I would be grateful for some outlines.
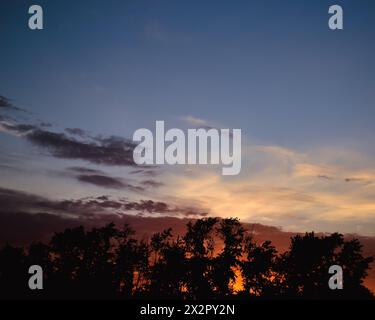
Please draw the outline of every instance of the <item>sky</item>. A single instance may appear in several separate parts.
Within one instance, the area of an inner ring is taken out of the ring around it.
[[[0,96],[0,199],[5,213],[45,212],[67,218],[80,216],[88,211],[96,215],[129,213],[136,215],[192,217],[211,216],[234,216],[246,221],[281,227],[288,231],[311,231],[356,233],[375,236],[375,89],[375,43],[375,1],[320,1],[208,1],[114,1],[37,1],[44,11],[44,30],[33,31],[28,28],[28,9],[35,1],[3,0],[0,5]],[[184,129],[197,127],[240,128],[243,135],[241,175],[224,178],[218,166],[190,166],[138,168],[131,162],[132,133],[139,128],[154,130],[156,120],[164,120],[167,127]],[[333,31],[328,28],[328,7],[333,4],[342,5],[344,12],[344,30]]]

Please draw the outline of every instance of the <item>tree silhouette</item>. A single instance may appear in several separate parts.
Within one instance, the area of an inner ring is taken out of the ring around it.
[[[209,273],[212,267],[212,257],[215,249],[214,236],[214,227],[219,220],[215,218],[206,218],[198,220],[194,223],[190,222],[187,225],[187,232],[184,237],[184,240],[186,249],[186,253],[188,257],[187,266],[187,287],[188,297],[194,299],[211,298],[213,295],[212,285]]]
[[[270,241],[266,241],[259,245],[256,244],[251,236],[245,238],[244,252],[245,258],[241,265],[242,269],[244,292],[247,294],[253,295],[257,297],[261,296],[266,297],[276,297],[280,294],[278,290],[279,284],[279,277],[276,271],[277,267],[277,251],[274,246],[272,246]]]
[[[363,279],[368,275],[367,271],[370,269],[370,264],[374,261],[374,257],[362,257],[362,246],[358,240],[359,239],[352,239],[352,240],[344,242],[342,246],[340,251],[336,254],[336,258],[337,264],[343,266],[344,279],[344,283],[346,290],[342,292],[342,297],[347,298],[353,297],[354,298],[372,298],[373,294],[363,285]]]
[[[131,299],[142,298],[173,299],[218,299],[223,298],[244,299],[323,299],[374,299],[373,294],[362,284],[374,258],[363,256],[361,243],[357,239],[345,240],[343,236],[336,233],[319,237],[312,233],[291,237],[290,249],[280,255],[270,241],[257,244],[236,218],[225,219],[207,218],[188,222],[185,236],[175,236],[170,228],[153,235],[150,240],[138,239],[133,229],[127,223],[119,230],[113,223],[87,231],[82,227],[67,229],[54,235],[49,244],[33,243],[27,248],[19,248],[6,245],[0,249],[0,298],[28,298],[32,299],[57,298],[112,298]],[[28,268],[32,265],[39,265],[43,267],[44,290],[31,291],[28,287]],[[338,265],[342,267],[344,276],[344,290],[331,290],[328,285],[330,275],[328,271],[331,265]]]
[[[13,298],[18,297],[23,298],[27,295],[28,273],[27,275],[28,270],[26,262],[26,257],[23,249],[10,246],[11,245],[5,245],[0,252],[0,298]]]
[[[343,236],[336,233],[328,236],[316,237],[314,233],[307,233],[303,236],[297,235],[291,239],[291,243],[290,250],[279,257],[278,268],[281,280],[281,289],[286,297],[315,299],[328,298],[341,298],[345,297],[349,298],[367,297],[367,290],[363,287],[362,282],[368,268],[373,259],[371,257],[365,258],[362,256],[361,247],[358,241],[344,241]],[[339,265],[343,267],[344,271],[344,282],[349,284],[347,290],[337,291],[330,290],[327,285],[330,275],[327,271],[331,265]]]
[[[179,238],[172,240],[171,228],[162,233],[158,233],[154,235],[151,241],[151,246],[154,252],[159,257],[155,259],[151,269],[149,290],[152,297],[159,297],[172,298],[182,297],[184,288],[186,287],[187,279],[187,261],[185,255],[185,251],[184,242]]]
[[[230,218],[228,219],[224,219],[220,221],[220,225],[217,230],[218,237],[224,241],[224,246],[222,251],[218,256],[213,259],[213,268],[211,275],[216,292],[219,296],[224,297],[233,294],[233,284],[236,279],[236,275],[235,271],[240,267],[240,258],[242,255],[242,248],[245,230],[238,219]]]
[[[119,244],[117,251],[116,249],[117,257],[115,262],[116,270],[115,275],[117,284],[116,287],[123,297],[131,297],[134,293],[135,288],[141,287],[144,283],[143,275],[148,274],[148,264],[150,253],[149,246],[143,241],[139,242],[133,237],[134,233],[133,229],[129,225],[125,225],[123,229],[119,234],[118,238]]]

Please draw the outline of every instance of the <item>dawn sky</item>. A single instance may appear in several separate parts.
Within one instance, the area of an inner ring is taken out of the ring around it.
[[[0,4],[1,57],[0,62],[0,94],[4,99],[0,108],[0,185],[3,199],[8,189],[56,200],[108,196],[112,199],[126,198],[127,203],[150,199],[167,205],[150,209],[129,205],[116,210],[135,214],[191,216],[206,214],[214,216],[236,216],[246,221],[279,226],[292,231],[336,231],[375,235],[375,78],[375,1],[289,1],[287,7],[280,1],[216,1],[94,1],[83,3],[72,1],[37,1],[44,9],[44,31],[32,31],[27,28],[28,9],[35,1],[5,1]],[[218,167],[190,166],[154,168],[148,172],[115,158],[94,158],[92,144],[97,142],[106,153],[128,144],[115,136],[131,139],[133,132],[142,127],[154,130],[155,120],[164,120],[169,128],[192,128],[196,127],[239,128],[243,130],[242,169],[240,176],[222,177]],[[328,28],[328,7],[338,3],[344,8],[344,31],[333,31]],[[50,203],[41,209],[29,197],[22,210],[61,211]],[[71,140],[90,145],[81,149]],[[26,131],[20,124],[34,126]],[[65,136],[50,136],[49,132]]]

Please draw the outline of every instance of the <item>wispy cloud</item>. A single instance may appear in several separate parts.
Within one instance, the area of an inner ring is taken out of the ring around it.
[[[203,127],[208,126],[208,121],[195,117],[189,115],[187,116],[180,117],[180,120],[184,121],[187,124],[191,126],[198,127]]]
[[[37,129],[37,127],[33,125],[29,124],[19,124],[13,121],[11,121],[5,118],[1,119],[0,117],[0,132],[3,132],[12,135],[20,137],[26,136],[27,134],[32,132],[32,131]]]
[[[77,177],[77,180],[81,182],[91,184],[100,187],[114,189],[125,189],[138,192],[144,191],[144,188],[139,186],[134,186],[130,184],[126,183],[123,182],[121,178],[116,178],[100,174],[82,174]]]
[[[148,179],[148,180],[141,181],[141,184],[148,187],[157,188],[165,185],[164,184],[164,183],[153,180]]]
[[[95,164],[124,166],[134,166],[135,164],[133,160],[133,151],[135,144],[129,140],[117,137],[101,138],[97,138],[96,141],[82,141],[69,137],[62,133],[57,133],[38,129],[26,135],[27,140],[33,144],[49,151],[54,157],[68,159],[81,159]]]
[[[13,119],[3,118],[0,122],[1,130],[23,138],[56,158],[62,159],[79,160],[95,165],[95,169],[72,163],[68,170],[75,181],[104,189],[112,189],[111,193],[118,194],[124,190],[129,191],[132,197],[137,195],[138,199],[128,199],[125,203],[104,202],[99,205],[91,201],[90,204],[101,210],[95,210],[90,207],[91,212],[100,212],[104,206],[116,205],[109,210],[122,212],[128,210],[144,214],[156,213],[165,215],[184,216],[204,215],[208,213],[215,216],[238,216],[244,220],[283,226],[295,230],[313,230],[350,232],[357,231],[363,234],[374,234],[375,190],[375,168],[371,157],[349,149],[340,150],[337,146],[311,149],[307,152],[274,145],[257,144],[248,141],[244,143],[241,175],[231,178],[223,177],[213,166],[185,166],[152,170],[153,167],[135,167],[132,154],[134,146],[131,141],[120,137],[93,135],[79,128],[67,129],[63,132],[54,132],[51,127],[48,131],[39,125],[18,122]],[[180,118],[191,127],[209,127],[210,123],[206,120],[190,116]],[[131,168],[126,179],[122,174],[117,174],[115,166],[126,166]],[[152,189],[152,195],[146,195],[150,200],[138,200],[141,194],[145,195]],[[78,207],[76,202],[71,204],[69,208]],[[87,209],[88,202],[80,202]],[[196,211],[195,207],[208,209]],[[193,204],[193,209],[188,208]]]
[[[84,130],[77,128],[69,128],[65,129],[67,134],[50,130],[46,130],[44,125],[28,123],[20,123],[16,120],[8,117],[0,117],[0,131],[16,136],[24,138],[32,144],[46,150],[53,156],[57,158],[70,159],[80,159],[91,163],[112,166],[135,166],[133,159],[133,150],[136,145],[131,141],[125,138],[114,136],[105,137],[100,135],[91,137]],[[19,109],[14,106],[4,97],[0,96],[0,102],[3,108],[8,108]]]
[[[162,201],[146,200],[131,201],[125,198],[112,197],[106,196],[89,197],[76,199],[55,200],[29,193],[12,189],[0,188],[0,212],[22,212],[32,214],[43,212],[59,215],[63,217],[75,216],[80,217],[88,217],[96,215],[109,214],[115,214],[119,215],[126,214],[140,214],[165,215],[179,217],[199,217],[206,216],[208,212],[202,209],[190,206],[185,206]]]
[[[14,110],[22,111],[24,110],[20,108],[15,106],[10,99],[7,98],[1,95],[0,96],[0,108]]]
[[[78,128],[66,128],[65,131],[69,134],[78,136],[83,137],[87,136],[87,132],[85,130]]]
[[[356,166],[352,167],[352,160],[347,150],[347,163],[343,162],[337,165],[335,158],[331,158],[320,150],[316,150],[312,155],[294,150],[275,146],[247,145],[243,149],[243,168],[240,176],[230,179],[223,177],[212,167],[191,167],[185,172],[170,172],[164,176],[165,189],[170,190],[170,195],[190,201],[199,200],[202,206],[210,208],[211,215],[224,217],[229,216],[237,216],[246,221],[264,223],[283,226],[293,231],[304,230],[318,230],[330,232],[336,231],[349,232],[357,231],[363,234],[374,235],[375,215],[375,185],[369,182],[373,176],[373,168],[368,166],[369,162],[364,154],[361,166],[358,154],[356,154]]]

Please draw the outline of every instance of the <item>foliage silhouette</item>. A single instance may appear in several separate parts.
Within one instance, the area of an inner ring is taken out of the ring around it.
[[[236,218],[223,219],[207,218],[188,222],[186,235],[176,237],[170,228],[153,235],[150,240],[138,239],[130,226],[125,224],[120,230],[113,224],[87,231],[82,227],[68,229],[53,236],[49,244],[33,243],[26,248],[17,248],[6,244],[0,251],[0,298],[5,299],[17,298],[38,299],[64,298],[75,299],[141,299],[146,298],[169,299],[365,299],[374,299],[373,294],[362,284],[374,258],[362,256],[362,246],[357,239],[345,240],[343,236],[336,233],[319,237],[312,233],[292,237],[289,250],[280,255],[270,241],[258,244]],[[43,269],[44,290],[29,290],[28,285],[28,268],[34,264],[40,265]],[[331,265],[341,265],[344,273],[344,290],[330,290],[328,286],[329,275],[328,270]]]

